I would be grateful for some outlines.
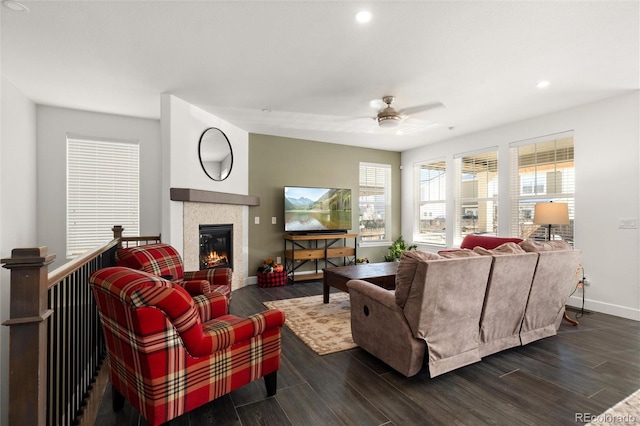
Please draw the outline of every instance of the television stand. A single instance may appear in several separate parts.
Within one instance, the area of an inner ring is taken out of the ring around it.
[[[285,260],[284,267],[287,272],[288,278],[291,282],[311,280],[318,280],[323,278],[323,274],[321,269],[331,266],[342,266],[337,263],[339,258],[342,258],[342,265],[347,265],[355,262],[357,241],[357,234],[341,233],[334,234],[284,235],[284,241],[285,248],[284,259]],[[302,273],[298,269],[309,262],[313,262],[315,267],[310,273]],[[353,239],[353,247],[349,246],[347,242]]]

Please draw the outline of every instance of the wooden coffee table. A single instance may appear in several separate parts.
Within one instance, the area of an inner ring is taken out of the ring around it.
[[[330,287],[332,287],[348,293],[347,282],[350,280],[358,279],[367,281],[389,290],[395,289],[395,278],[397,271],[397,262],[385,262],[381,263],[369,263],[347,266],[330,267],[323,269],[323,302],[328,304],[329,300]]]

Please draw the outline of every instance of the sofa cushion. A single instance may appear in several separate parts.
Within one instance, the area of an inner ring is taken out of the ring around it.
[[[396,276],[396,285],[395,292],[396,302],[400,307],[404,307],[408,296],[418,263],[424,260],[429,260],[442,258],[438,254],[419,250],[405,251],[399,261]]]
[[[502,244],[494,249],[487,249],[478,246],[473,249],[473,252],[482,255],[505,255],[525,253],[525,250],[523,249],[517,244],[513,242],[510,242]]]
[[[540,242],[535,241],[531,240],[524,240],[519,244],[522,249],[527,252],[539,252],[550,251],[567,250],[571,250],[571,246],[567,242],[563,240],[555,240]]]
[[[523,241],[521,238],[509,237],[499,237],[488,235],[467,234],[463,240],[460,246],[460,248],[472,249],[478,246],[482,247],[486,249],[493,249],[497,247],[502,244],[509,242],[519,243]]]
[[[474,252],[473,250],[467,249],[459,249],[457,250],[449,250],[439,251],[438,253],[441,257],[446,258],[455,258],[468,257],[479,256],[479,254]]]

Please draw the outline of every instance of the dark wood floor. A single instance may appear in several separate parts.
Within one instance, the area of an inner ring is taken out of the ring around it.
[[[431,379],[426,370],[411,378],[404,377],[359,348],[319,357],[305,345],[287,328],[283,329],[282,365],[278,375],[278,391],[275,397],[267,398],[263,380],[256,381],[173,421],[168,425],[455,425],[572,425],[585,423],[575,419],[582,413],[597,415],[640,388],[640,323],[598,313],[582,315],[578,328],[563,322],[558,335],[487,357],[480,362]],[[231,312],[237,315],[247,315],[264,309],[262,301],[322,294],[322,285],[318,281],[272,288],[246,287],[234,292]],[[111,392],[108,385],[95,425],[143,425],[147,424],[127,403],[123,412],[113,413],[110,405]]]

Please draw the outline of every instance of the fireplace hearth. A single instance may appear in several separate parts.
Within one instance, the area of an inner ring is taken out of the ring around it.
[[[233,224],[209,224],[205,225],[199,225],[199,250],[200,268],[201,270],[225,267],[233,268]]]

